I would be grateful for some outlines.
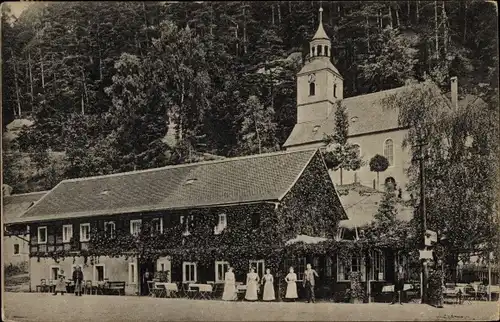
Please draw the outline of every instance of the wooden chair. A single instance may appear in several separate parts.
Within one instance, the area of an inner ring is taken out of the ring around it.
[[[92,295],[93,285],[91,280],[87,280],[85,283],[84,288],[84,294]]]
[[[247,285],[246,285],[241,284],[237,285],[237,295],[240,300],[243,301],[244,299],[247,287]]]
[[[153,281],[147,281],[148,292],[148,296],[153,297],[155,297],[155,292],[154,294],[155,288],[155,282]]]
[[[166,286],[166,296],[168,296],[172,298],[175,298],[179,297],[179,291],[177,283],[167,283]]]
[[[192,284],[190,284],[188,285],[187,296],[188,298],[195,299],[197,295],[199,292],[199,286],[192,286]]]
[[[153,292],[154,292],[154,296],[159,297],[166,297],[167,291],[166,293],[166,288],[164,284],[156,284],[158,285],[154,285]]]
[[[36,286],[36,291],[39,292],[48,292],[49,290],[49,285],[48,287],[46,279],[41,279],[41,280],[40,284]]]

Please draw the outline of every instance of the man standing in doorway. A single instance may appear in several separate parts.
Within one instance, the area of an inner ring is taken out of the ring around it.
[[[306,269],[304,273],[304,276],[303,285],[306,290],[307,296],[307,302],[310,303],[310,302],[315,303],[315,294],[314,290],[315,286],[315,277],[319,277],[318,273],[313,269],[311,268],[311,264],[307,264]]]

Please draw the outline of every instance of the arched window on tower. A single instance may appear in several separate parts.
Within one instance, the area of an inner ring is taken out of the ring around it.
[[[322,56],[323,54],[323,46],[319,45],[318,48],[318,56]]]
[[[312,56],[313,58],[316,54],[315,53],[315,48],[313,45],[312,50]]]
[[[337,84],[334,84],[333,90],[333,94],[334,98],[337,98],[337,92],[336,94],[337,90]]]
[[[330,49],[328,46],[325,46],[325,54],[328,58],[330,55],[330,51],[329,53]]]
[[[389,165],[389,166],[393,166],[394,160],[394,153],[393,140],[391,139],[386,139],[384,143],[384,155],[388,161]]]
[[[312,81],[309,85],[309,94],[310,96],[314,96],[315,94],[315,83],[313,82]]]

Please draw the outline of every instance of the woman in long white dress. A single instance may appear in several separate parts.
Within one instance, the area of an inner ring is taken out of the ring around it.
[[[287,287],[285,297],[287,299],[293,299],[294,301],[298,298],[297,291],[296,280],[297,282],[297,276],[295,272],[294,274],[294,271],[293,267],[290,267],[289,272],[285,278],[285,280],[287,283]]]
[[[237,294],[235,277],[232,266],[231,268],[230,266],[228,270],[225,274],[224,282],[224,291],[222,296],[222,300],[227,301],[233,301],[237,299]]]
[[[258,291],[258,287],[259,277],[257,273],[255,273],[255,268],[252,267],[247,275],[247,282],[246,280],[247,287],[245,297],[246,300],[250,301],[254,301],[258,300],[257,291]]]
[[[275,300],[275,293],[273,284],[274,280],[273,275],[270,273],[270,269],[266,269],[266,274],[263,276],[262,281],[263,285],[264,283],[263,297],[263,301],[271,301]]]

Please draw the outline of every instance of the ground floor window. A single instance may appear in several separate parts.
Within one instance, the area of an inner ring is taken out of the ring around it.
[[[169,267],[170,262],[168,258],[161,258],[157,260],[157,271],[163,272],[168,271],[167,267]]]
[[[337,257],[337,281],[350,281],[350,272],[361,272],[361,277],[362,281],[366,281],[365,273],[365,269],[364,258],[361,256],[352,256],[345,261],[344,261]]]
[[[259,276],[261,279],[265,274],[265,261],[263,260],[250,260],[249,263],[249,268],[254,267],[256,270],[256,272]]]
[[[135,263],[129,263],[129,284],[136,284],[137,282],[137,268]]]
[[[183,262],[183,282],[186,283],[195,283],[197,280],[197,266],[195,262]]]
[[[223,282],[225,278],[225,274],[228,270],[229,266],[229,263],[226,261],[216,261],[215,264],[215,281],[218,282]]]

